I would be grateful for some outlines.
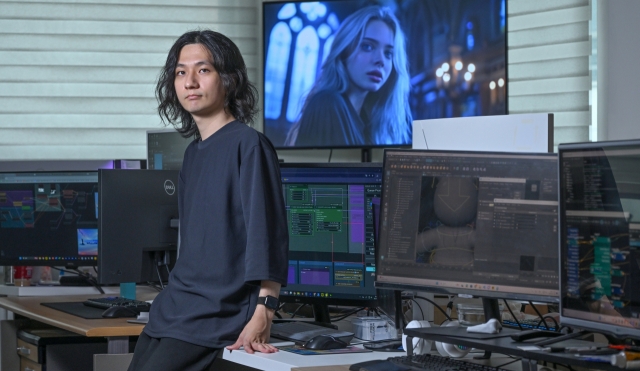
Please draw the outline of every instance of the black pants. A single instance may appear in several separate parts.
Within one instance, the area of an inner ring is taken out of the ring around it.
[[[142,332],[137,342],[132,361],[127,371],[207,371],[215,359],[220,349],[204,347],[171,338],[153,338]]]

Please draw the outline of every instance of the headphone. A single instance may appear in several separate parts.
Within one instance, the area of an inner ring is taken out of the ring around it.
[[[465,356],[471,351],[471,347],[460,345],[456,345],[448,343],[436,342],[436,348],[438,351],[438,353],[444,357],[460,358]],[[441,326],[450,327],[454,327],[459,326],[459,321],[450,321],[446,320]]]
[[[414,337],[412,341],[413,350],[414,354],[425,354],[430,352],[432,345],[431,341],[425,339]],[[425,328],[430,327],[430,323],[427,321],[423,321],[413,320],[407,324],[406,328]],[[402,346],[404,351],[407,352],[406,345],[406,341],[407,335],[403,334],[402,337]]]

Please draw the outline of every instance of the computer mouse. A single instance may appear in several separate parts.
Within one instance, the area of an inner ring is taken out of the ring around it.
[[[105,310],[102,314],[102,318],[114,318],[137,317],[138,313],[134,309],[122,306],[114,306]]]
[[[303,346],[305,349],[318,350],[323,350],[338,349],[347,347],[348,345],[347,343],[331,335],[325,334],[316,336],[304,343]]]

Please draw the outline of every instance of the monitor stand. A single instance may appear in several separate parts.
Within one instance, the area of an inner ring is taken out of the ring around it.
[[[371,162],[372,156],[372,152],[371,148],[362,148],[361,151],[361,162],[365,163],[366,162]]]
[[[331,322],[328,306],[329,305],[323,304],[314,304],[312,305],[314,316],[314,321],[319,323],[330,324]]]
[[[308,321],[306,322],[309,323],[328,328],[338,329],[337,325],[331,324],[331,320],[329,312],[328,304],[317,304],[311,304],[313,310],[314,318],[314,322]],[[274,318],[272,323],[283,323],[300,321],[300,319],[292,319]]]
[[[501,324],[501,315],[499,307],[499,303],[497,299],[482,298],[482,302],[485,319],[485,323],[491,319],[497,319]],[[486,351],[482,356],[474,357],[474,359],[489,359],[491,356],[491,351],[484,350]]]

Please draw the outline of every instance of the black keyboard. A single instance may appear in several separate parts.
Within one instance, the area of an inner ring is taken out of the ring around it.
[[[520,324],[524,330],[536,329],[543,330],[547,330],[547,327],[543,324],[539,318],[537,319],[529,319],[519,320]],[[518,325],[515,321],[507,320],[503,320],[503,326],[505,327],[519,329]],[[556,331],[556,327],[554,322],[550,319],[545,321],[549,331]]]
[[[446,371],[461,370],[484,371],[507,370],[499,368],[463,361],[437,355],[427,354],[422,354],[420,355],[391,357],[386,360],[392,363],[408,368],[412,370],[423,370]]]
[[[292,322],[273,323],[271,329],[271,336],[280,339],[298,342],[302,342],[307,341],[316,336],[329,334],[342,340],[349,343],[355,333],[340,331],[336,329],[299,321],[290,321]]]
[[[140,301],[136,300],[119,297],[102,297],[100,298],[92,298],[88,299],[83,302],[84,305],[98,308],[105,309],[118,306],[130,308],[138,312],[149,312],[150,310],[151,304],[144,301]]]

